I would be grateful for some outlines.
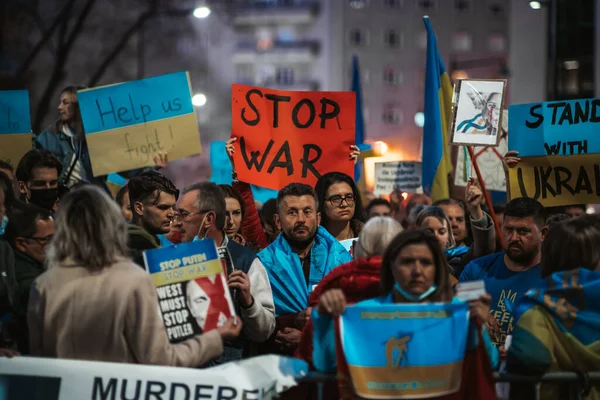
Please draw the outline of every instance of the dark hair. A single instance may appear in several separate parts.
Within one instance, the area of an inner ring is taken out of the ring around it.
[[[265,223],[269,223],[270,225],[274,225],[274,216],[277,212],[277,201],[275,198],[271,198],[264,203],[262,208],[260,212],[261,217]]]
[[[80,90],[86,89],[87,88],[86,86],[76,85],[70,85],[66,87],[59,93],[61,94],[65,93],[76,94]]]
[[[276,208],[278,213],[281,208],[283,200],[287,197],[292,196],[298,197],[308,195],[314,198],[316,204],[316,208],[319,209],[319,201],[316,193],[314,189],[310,186],[305,184],[299,183],[290,183],[283,188],[279,191],[276,200]]]
[[[493,207],[494,212],[497,214],[504,214],[506,207],[506,205],[504,204],[494,204]]]
[[[549,229],[550,229],[557,224],[566,220],[569,220],[570,218],[568,215],[564,214],[555,214],[547,218],[545,222],[545,226]]]
[[[438,207],[442,206],[455,205],[459,206],[463,211],[466,215],[466,210],[463,202],[454,199],[448,198],[446,199],[442,199],[437,201],[432,205]]]
[[[33,169],[38,168],[43,168],[56,169],[59,178],[62,172],[63,168],[61,163],[54,154],[47,150],[39,149],[34,149],[27,152],[20,160],[16,170],[16,177],[19,182],[29,182],[32,176]]]
[[[245,210],[244,203],[242,197],[231,185],[221,184],[220,183],[219,187],[222,191],[224,198],[224,199],[231,198],[235,199],[239,202],[242,215],[243,219],[245,215]]]
[[[5,232],[5,238],[10,244],[15,245],[16,238],[21,237],[26,238],[30,238],[34,236],[36,231],[36,220],[48,220],[50,217],[50,212],[30,203],[18,209],[11,210],[8,215],[9,220]]]
[[[443,224],[445,220],[448,233],[449,243],[448,241],[449,248],[454,248],[456,245],[456,241],[453,234],[452,230],[452,226],[450,221],[447,215],[443,209],[437,206],[427,206],[421,211],[420,211],[416,218],[415,225],[417,228],[421,228],[421,226],[427,217],[433,217],[439,220]]]
[[[0,171],[0,189],[4,194],[4,206],[7,213],[10,210],[14,201],[16,200],[13,186],[12,182],[8,176],[4,172]]]
[[[0,160],[0,169],[3,169],[8,170],[12,172],[14,172],[14,167],[9,162],[2,160]]]
[[[565,209],[572,208],[578,208],[584,211],[585,212],[587,212],[587,205],[585,204],[573,204],[565,206]]]
[[[553,226],[545,237],[542,245],[541,270],[541,277],[545,278],[556,272],[563,271],[567,271],[579,268],[583,268],[594,270],[600,265],[600,232],[594,223],[589,219],[578,218],[566,220]]]
[[[375,198],[369,202],[365,209],[366,214],[368,215],[373,207],[383,205],[389,207],[391,211],[392,209],[391,203],[387,200],[382,198]]]
[[[522,218],[533,217],[534,221],[539,228],[543,227],[545,221],[544,208],[541,203],[534,199],[525,197],[513,199],[507,203],[504,215],[504,217],[511,217]]]
[[[392,271],[394,267],[396,260],[402,249],[410,245],[423,244],[427,246],[432,253],[436,270],[434,281],[437,287],[436,292],[431,296],[432,301],[449,302],[453,298],[452,289],[449,279],[449,272],[445,255],[441,249],[438,241],[434,235],[423,229],[410,229],[399,233],[389,244],[383,256],[381,270],[381,287],[383,296],[389,294],[395,284],[395,280]]]
[[[226,218],[226,204],[223,190],[216,184],[212,182],[202,182],[191,185],[185,188],[183,192],[184,194],[198,190],[199,192],[196,202],[197,207],[199,212],[204,212],[213,211],[216,215],[216,220],[215,224],[217,229],[224,229]]]
[[[325,212],[325,204],[327,191],[331,185],[338,183],[346,183],[351,187],[355,200],[355,206],[354,215],[352,216],[352,220],[357,220],[364,223],[364,212],[360,193],[353,179],[349,176],[343,173],[337,172],[330,172],[322,176],[318,180],[315,186],[315,191],[318,197],[318,209],[321,214],[321,225],[326,226],[328,222],[328,218]]]
[[[161,193],[162,192],[173,195],[177,199],[179,195],[179,191],[171,181],[163,175],[156,171],[147,171],[129,180],[127,184],[129,192],[131,206],[133,211],[135,202],[151,202],[151,204],[157,204]]]
[[[127,184],[120,188],[115,197],[115,200],[120,207],[124,206],[123,205],[123,201],[126,193],[127,194],[129,190],[129,189]]]

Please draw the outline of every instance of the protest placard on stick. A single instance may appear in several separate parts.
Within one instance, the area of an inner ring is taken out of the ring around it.
[[[79,91],[78,96],[94,176],[104,175],[109,173],[129,170],[154,165],[153,159],[159,152],[168,153],[169,161],[201,153],[200,139],[195,111],[191,101],[191,89],[188,72],[179,72],[166,75]]]
[[[328,172],[337,171],[353,176],[353,163],[349,160],[350,146],[354,144],[355,126],[355,92],[302,92],[280,91],[236,84],[232,86],[232,137],[238,138],[235,144],[234,163],[240,180],[252,184],[277,190],[292,182],[299,182],[314,186],[319,177]]]
[[[146,268],[152,276],[157,287],[160,312],[170,341],[176,343],[198,334],[212,330],[224,324],[226,320],[235,314],[231,297],[227,284],[226,272],[218,254],[214,239],[205,239],[171,247],[151,250],[144,252],[144,257]]]
[[[0,91],[0,160],[8,162],[15,167],[23,155],[32,148],[31,125],[28,90],[11,90],[9,91]]]
[[[385,162],[375,163],[375,176],[374,193],[376,196],[387,195],[396,190],[400,190],[404,192],[413,193],[422,192],[422,164],[419,162],[408,162],[398,161],[396,162]]]

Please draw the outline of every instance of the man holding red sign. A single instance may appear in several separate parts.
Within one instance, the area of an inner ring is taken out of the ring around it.
[[[353,176],[353,163],[349,161],[344,163],[338,160],[348,160],[348,148],[354,144],[355,130],[355,92],[302,92],[280,91],[241,85],[232,85],[232,138],[236,138],[235,144],[234,161],[240,181],[272,189],[278,190],[290,183],[302,183],[314,186],[319,177],[327,172],[336,171]]]

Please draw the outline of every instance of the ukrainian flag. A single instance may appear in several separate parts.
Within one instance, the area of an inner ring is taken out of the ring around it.
[[[356,112],[355,135],[355,144],[359,147],[364,144],[364,125],[362,101],[360,71],[358,57],[354,54],[352,62],[352,76],[351,91],[356,92]],[[354,178],[357,183],[361,178],[363,168],[363,161],[359,160],[355,166]]]
[[[448,181],[448,176],[451,172],[451,167],[448,130],[451,116],[451,106],[453,89],[448,75],[440,56],[437,46],[437,40],[427,16],[423,18],[428,33],[427,46],[426,77],[425,83],[424,106],[425,121],[423,133],[422,172],[423,190],[431,197],[433,202],[450,197]]]

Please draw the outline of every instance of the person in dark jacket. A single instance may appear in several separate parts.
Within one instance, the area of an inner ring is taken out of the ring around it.
[[[68,86],[60,93],[60,101],[58,106],[59,118],[53,125],[37,136],[33,136],[33,148],[49,150],[57,157],[64,167],[59,179],[60,183],[70,188],[81,182],[90,183],[103,188],[108,194],[107,175],[94,177],[84,130],[77,97],[77,91],[85,88],[81,86]],[[155,169],[165,168],[168,161],[166,154],[160,153],[154,157]],[[143,168],[118,173],[125,178],[131,178],[151,169],[149,168]]]
[[[133,261],[144,268],[143,251],[160,247],[160,242],[157,235],[169,233],[175,214],[175,206],[180,192],[169,179],[155,171],[147,171],[129,181],[128,185],[132,214],[132,222],[128,227],[129,239],[128,243]]]
[[[12,248],[14,257],[14,270],[17,286],[16,305],[13,309],[18,321],[18,331],[15,336],[19,350],[24,354],[28,354],[26,315],[31,287],[35,279],[44,272],[44,261],[46,253],[46,247],[54,233],[54,222],[48,211],[29,203],[24,209],[15,209],[11,211],[5,235],[6,240]]]
[[[249,349],[253,344],[266,342],[275,330],[275,309],[271,288],[265,268],[254,252],[231,239],[225,234],[226,214],[226,203],[222,189],[216,184],[208,182],[202,182],[185,188],[178,204],[178,217],[182,223],[182,242],[188,242],[209,238],[214,240],[222,255],[225,247],[230,256],[231,266],[228,265],[228,286],[231,291],[237,315],[241,317],[244,325],[243,334],[236,340],[225,344],[224,354],[213,363],[218,364],[241,359],[244,348]]]

